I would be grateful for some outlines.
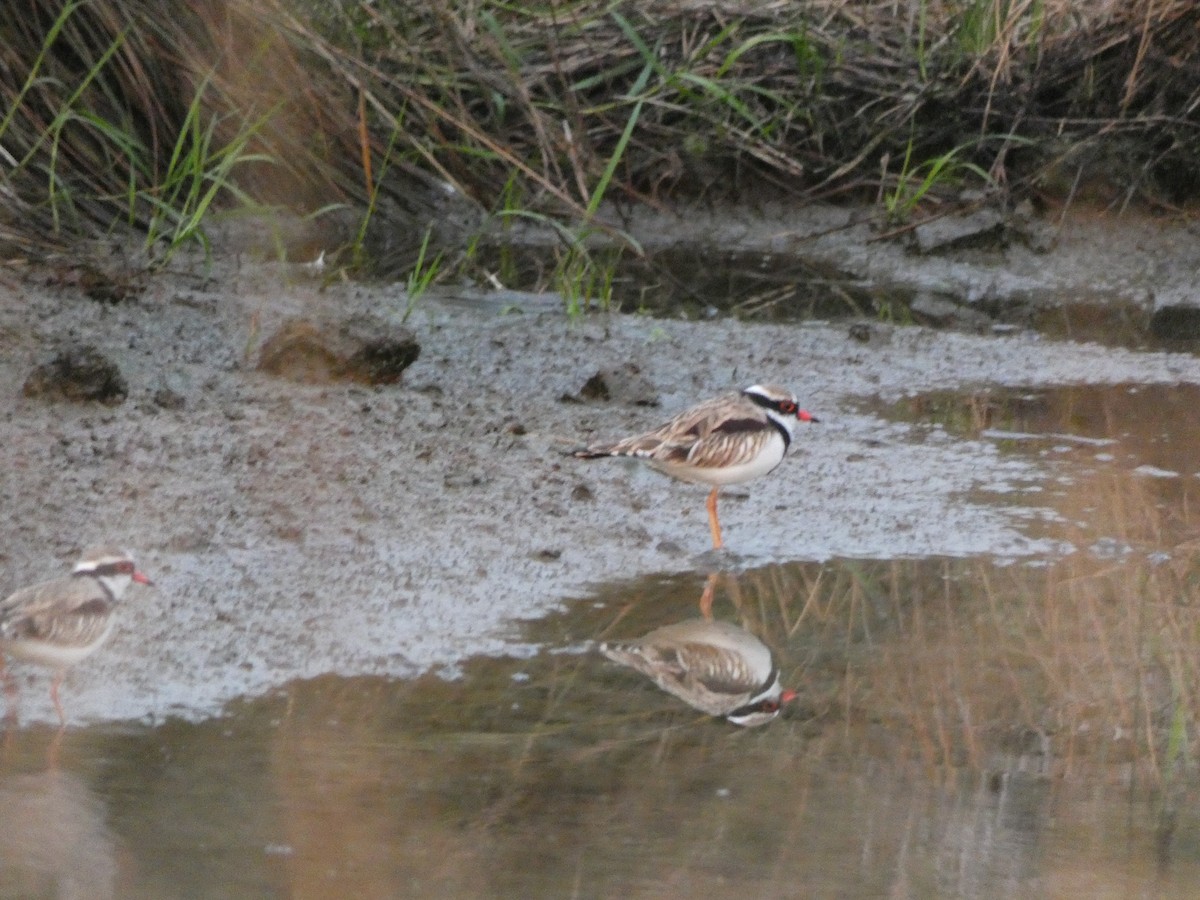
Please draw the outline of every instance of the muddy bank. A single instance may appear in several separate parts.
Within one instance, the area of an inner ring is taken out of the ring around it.
[[[648,252],[678,247],[705,248],[707,259],[739,255],[743,262],[758,254],[763,270],[802,262],[817,269],[832,306],[841,292],[870,315],[885,308],[899,321],[907,310],[912,320],[982,333],[1032,327],[1060,335],[1141,346],[1158,341],[1194,341],[1200,332],[1200,299],[1193,276],[1200,253],[1200,233],[1184,219],[1131,211],[1124,214],[1080,204],[1066,211],[1051,209],[1036,214],[1028,204],[1008,212],[992,206],[921,213],[908,227],[884,228],[876,215],[859,208],[769,201],[755,207],[699,206],[669,217],[643,207],[611,219],[612,227],[627,229]],[[1122,319],[1132,319],[1133,340],[1117,332]],[[1064,310],[1082,311],[1059,324],[1053,319]]]
[[[546,298],[447,291],[423,298],[408,323],[422,347],[419,359],[394,386],[303,385],[262,374],[253,367],[262,341],[290,316],[402,315],[407,300],[399,286],[322,285],[303,267],[200,265],[152,280],[140,297],[115,304],[94,302],[43,274],[4,275],[0,327],[0,399],[6,439],[0,447],[0,487],[4,500],[2,591],[65,571],[81,546],[102,539],[131,547],[159,587],[132,591],[110,645],[75,671],[63,692],[74,721],[211,714],[234,696],[260,694],[291,679],[327,673],[408,676],[432,669],[452,675],[458,662],[475,653],[523,652],[512,627],[610,578],[711,566],[702,489],[670,481],[629,463],[574,461],[562,452],[588,439],[652,426],[688,403],[736,385],[765,380],[791,385],[823,423],[804,430],[792,457],[770,478],[728,493],[721,510],[731,566],[843,556],[1022,554],[1055,549],[1031,535],[1044,469],[999,453],[994,444],[882,420],[861,399],[977,384],[1026,385],[1111,382],[1200,383],[1200,361],[1189,355],[1134,352],[1043,340],[1032,334],[980,336],[874,324],[865,344],[840,327],[695,323],[611,314],[570,321]],[[22,398],[22,382],[51,349],[67,338],[86,339],[119,363],[129,394],[117,407]],[[660,407],[567,402],[598,369],[632,362],[658,393]],[[24,689],[25,720],[52,716],[41,679]],[[1089,271],[1080,263],[1076,288],[1087,289]]]

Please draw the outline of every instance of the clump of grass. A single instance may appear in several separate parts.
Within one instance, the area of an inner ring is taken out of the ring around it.
[[[923,200],[940,186],[960,184],[963,176],[974,175],[981,184],[992,184],[989,175],[977,165],[960,159],[966,146],[956,147],[931,159],[918,162],[913,159],[913,147],[911,143],[906,149],[900,172],[896,175],[893,186],[883,195],[883,204],[887,221],[894,225],[907,222]]]
[[[431,259],[426,259],[432,229],[427,229],[419,249],[417,258],[406,279],[406,289],[407,301],[402,323],[408,319],[423,295],[437,278],[441,270],[442,254],[438,253]]]
[[[216,144],[220,120],[213,117],[206,125],[202,121],[202,99],[204,82],[190,106],[160,183],[140,187],[132,180],[129,195],[129,220],[137,221],[139,206],[149,206],[146,216],[146,247],[157,264],[165,263],[182,246],[190,241],[201,243],[207,255],[211,249],[204,223],[223,192],[246,208],[256,206],[254,199],[236,184],[236,169],[252,163],[275,163],[267,154],[248,152],[247,147],[270,117],[271,111],[241,127],[227,144],[220,146]],[[145,170],[144,157],[134,156],[132,171]]]
[[[1166,99],[1151,71],[1160,64],[1150,47],[1179,49],[1197,12],[1184,2],[1124,5],[1088,19],[1064,3],[1013,4],[1002,0],[974,0],[964,15],[957,7],[922,3],[910,21],[898,20],[892,5],[866,2],[808,4],[784,10],[745,10],[732,17],[706,10],[641,7],[635,13],[585,1],[565,10],[516,10],[502,3],[480,3],[477,29],[416,5],[385,15],[365,5],[348,8],[346,17],[373,30],[369,48],[416,77],[405,85],[380,83],[380,92],[400,91],[412,112],[413,141],[446,178],[489,205],[508,173],[519,172],[551,207],[582,214],[607,176],[625,196],[644,200],[665,189],[696,195],[720,195],[763,178],[796,194],[826,194],[872,183],[881,157],[910,158],[910,172],[948,155],[991,174],[1002,163],[1008,179],[1038,176],[1037,153],[1016,160],[1007,134],[1071,147],[1099,133],[1129,136],[1136,145],[1155,115],[1140,99]],[[1172,76],[1170,108],[1180,115],[1166,126],[1189,146],[1187,104],[1197,93]],[[349,55],[339,55],[338,64],[349,78],[368,75]],[[1162,154],[1182,163],[1181,145]]]
[[[1095,178],[1112,184],[1119,202],[1141,195],[1169,205],[1200,192],[1199,9],[1187,0],[1141,0],[1086,10],[1064,0],[973,0],[968,4],[914,3],[899,17],[895,4],[869,0],[698,8],[659,3],[617,8],[602,0],[530,8],[500,1],[396,4],[228,0],[219,7],[173,2],[166,12],[127,0],[31,1],[31,13],[0,26],[11,60],[11,84],[0,84],[5,119],[3,219],[43,232],[107,233],[129,204],[132,147],[144,149],[144,184],[165,185],[179,137],[196,121],[216,123],[208,146],[236,148],[241,163],[226,181],[223,203],[284,204],[303,215],[339,204],[374,209],[373,231],[409,234],[404,252],[415,255],[424,227],[453,198],[476,212],[501,208],[514,182],[525,208],[579,231],[614,228],[613,202],[656,203],[660,197],[725,198],[753,188],[803,198],[887,196],[886,214],[901,218],[934,193],[954,193],[963,179],[992,183],[1007,191],[1071,194],[1076,184]],[[206,79],[200,120],[190,112]],[[389,158],[385,179],[371,160]],[[898,176],[882,160],[904,160]],[[131,217],[144,229],[151,209]]]
[[[83,237],[119,237],[131,229],[152,246],[151,261],[160,262],[183,243],[205,240],[205,224],[215,210],[285,206],[300,213],[327,210],[331,202],[344,199],[340,140],[353,141],[352,114],[335,95],[344,90],[339,83],[321,79],[275,27],[277,9],[237,2],[216,6],[179,3],[152,7],[126,0],[83,0],[66,4],[32,0],[24,13],[1,24],[8,78],[0,79],[0,215],[5,237],[26,251]]]
[[[609,250],[599,252],[588,249],[582,239],[566,249],[559,257],[554,276],[554,285],[563,298],[568,316],[577,317],[595,306],[607,310],[612,306],[616,259],[619,253]]]

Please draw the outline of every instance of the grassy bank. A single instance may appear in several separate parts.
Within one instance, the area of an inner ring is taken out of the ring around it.
[[[403,4],[215,0],[165,7],[131,0],[31,1],[28,13],[0,26],[5,52],[0,125],[0,239],[11,253],[33,253],[60,242],[129,230],[144,236],[151,261],[204,236],[212,211],[259,206],[317,217],[345,208],[356,222],[344,242],[381,252],[369,235],[385,230],[394,244],[415,254],[428,228],[466,243],[482,223],[530,218],[563,224],[567,243],[578,237],[603,200],[663,204],[680,198],[733,199],[769,195],[873,201],[892,223],[907,223],[972,184],[1004,202],[1027,196],[1069,202],[1082,194],[1118,206],[1136,199],[1171,208],[1187,204],[1200,188],[1200,11],[1184,0],[1096,4],[1027,0],[703,4],[599,2]]]

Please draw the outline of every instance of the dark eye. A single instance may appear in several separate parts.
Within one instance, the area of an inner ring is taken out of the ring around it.
[[[797,408],[797,404],[789,400],[786,400],[779,403],[778,407],[781,412],[785,414],[791,414],[796,412]]]
[[[768,700],[762,702],[760,705],[761,711],[765,713],[772,713],[777,712],[780,708],[780,704],[777,702]]]
[[[120,574],[127,574],[132,575],[135,570],[135,564],[131,561],[122,561],[115,564],[115,571]]]

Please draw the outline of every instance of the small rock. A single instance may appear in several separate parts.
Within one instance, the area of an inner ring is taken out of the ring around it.
[[[1027,199],[1016,205],[1008,225],[1026,246],[1032,251],[1039,254],[1049,253],[1057,244],[1058,230],[1055,226],[1042,220],[1037,214],[1031,201]]]
[[[171,410],[179,410],[184,408],[186,404],[186,397],[182,389],[182,379],[171,375],[166,375],[152,395],[153,402],[160,408]]]
[[[184,408],[186,404],[186,398],[181,394],[169,387],[164,386],[157,389],[152,396],[153,401],[158,407],[169,410],[180,410]]]
[[[276,376],[306,383],[326,383],[333,380],[339,364],[338,354],[329,346],[329,335],[315,324],[302,320],[288,320],[278,331],[264,342],[261,350],[258,368]]]
[[[260,352],[259,369],[280,377],[311,384],[317,384],[348,380],[369,384],[392,384],[399,380],[403,371],[419,357],[420,346],[412,332],[376,316],[361,315],[336,323],[325,323],[293,318],[285,322],[278,331],[265,341]]]
[[[628,405],[649,406],[659,406],[658,392],[635,364],[627,363],[620,366],[599,370],[588,379],[580,390],[576,399],[584,402],[593,401],[616,402]]]
[[[871,323],[860,321],[851,324],[848,331],[848,336],[854,340],[863,343],[869,342],[872,336],[872,330]]]
[[[579,398],[586,400],[610,401],[611,395],[606,378],[600,373],[595,373],[583,386],[579,392]]]
[[[452,472],[447,474],[443,478],[443,486],[448,489],[458,489],[481,486],[484,482],[484,478],[476,474],[468,472]]]
[[[582,483],[575,486],[571,493],[572,500],[578,502],[585,502],[594,500],[594,493],[590,487]]]
[[[929,292],[921,292],[910,303],[910,311],[919,322],[939,327],[949,327],[973,330],[985,330],[991,326],[992,320],[984,313]]]
[[[128,385],[116,364],[91,345],[73,345],[61,351],[51,360],[35,368],[24,382],[23,393],[26,397],[39,397],[81,402],[94,401],[109,405],[119,405],[128,396]]]
[[[145,284],[140,275],[133,272],[109,271],[89,266],[80,271],[79,284],[85,295],[91,299],[101,303],[115,305],[130,299],[137,299],[145,292]]]
[[[413,332],[402,326],[394,325],[378,317],[364,314],[347,319],[340,327],[340,335],[344,341],[358,347],[345,360],[344,371],[345,377],[371,384],[393,384],[399,380],[403,372],[420,356],[420,346]]]
[[[999,242],[1003,237],[1004,217],[998,210],[986,207],[961,216],[947,215],[915,227],[914,234],[918,251],[925,255],[941,250],[947,250],[964,243],[973,244]]]
[[[1154,300],[1154,306],[1149,325],[1151,334],[1156,338],[1163,340],[1193,341],[1200,338],[1200,297],[1185,288],[1169,291],[1162,291]]]

